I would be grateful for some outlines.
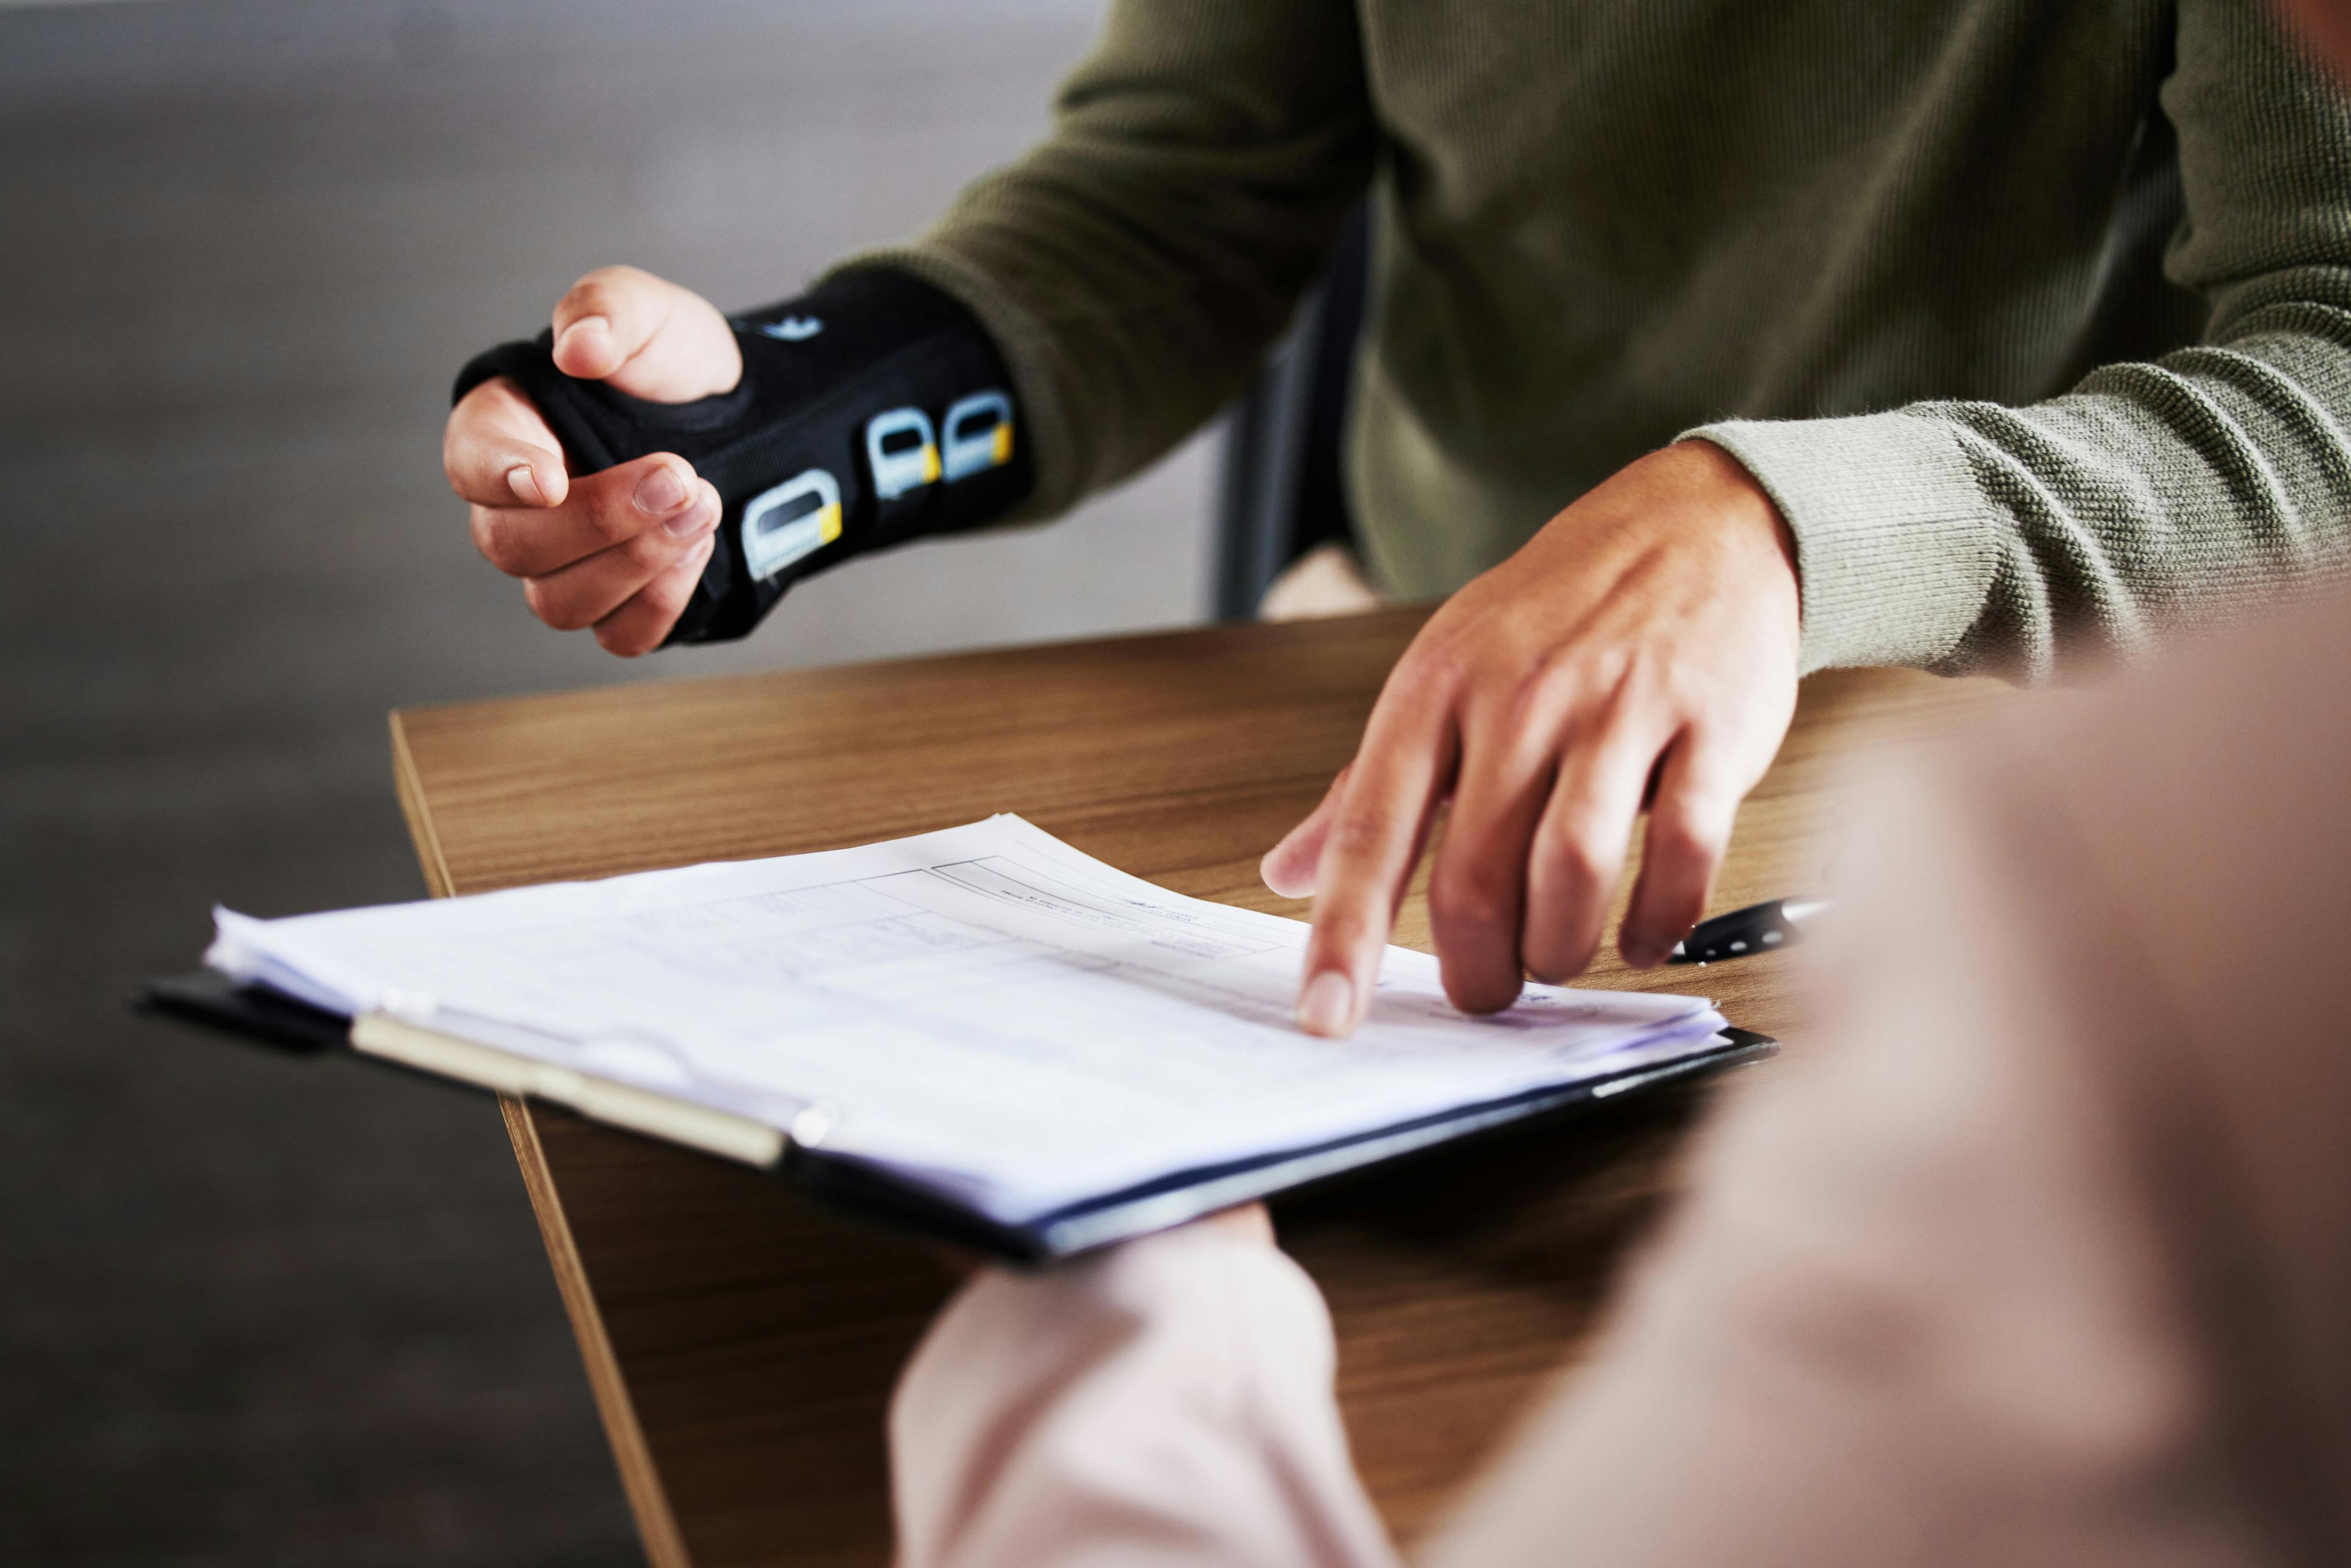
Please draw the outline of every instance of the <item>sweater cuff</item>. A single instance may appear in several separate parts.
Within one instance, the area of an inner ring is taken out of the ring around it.
[[[872,248],[846,257],[824,273],[818,285],[852,271],[883,267],[912,276],[954,298],[980,321],[1008,367],[1030,437],[1035,479],[1029,497],[999,520],[1006,523],[1030,522],[1060,515],[1077,503],[1081,489],[1072,423],[1057,379],[1051,372],[1056,347],[1041,323],[1001,289],[984,270],[936,247],[916,244]]]
[[[1997,561],[1994,517],[1957,434],[1938,422],[1911,411],[1803,421],[1728,421],[1690,430],[1680,439],[1701,439],[1729,453],[1747,468],[1775,502],[1796,539],[1802,605],[1802,664],[1805,673],[1830,667],[1889,665],[1930,668],[1951,657],[1981,612]]]

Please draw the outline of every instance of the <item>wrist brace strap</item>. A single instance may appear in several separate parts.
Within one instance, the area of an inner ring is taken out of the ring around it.
[[[971,313],[944,293],[907,275],[878,268],[844,274],[804,296],[734,319],[745,371],[735,390],[683,404],[649,402],[559,371],[552,361],[552,331],[493,349],[467,363],[455,385],[457,399],[495,375],[512,378],[559,437],[575,476],[664,451],[684,457],[718,490],[724,507],[716,546],[695,592],[664,645],[727,640],[746,635],[795,581],[849,558],[918,537],[977,527],[1002,516],[1029,493],[1033,471],[1009,377],[992,342]]]

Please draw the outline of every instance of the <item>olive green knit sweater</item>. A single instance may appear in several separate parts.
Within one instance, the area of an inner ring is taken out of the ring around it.
[[[1375,193],[1375,278],[1350,431],[1349,489],[1374,576],[1404,596],[1443,594],[1499,560],[1614,468],[1688,431],[1729,449],[1776,497],[1801,546],[1807,666],[1876,663],[2043,674],[2075,649],[2132,652],[2167,627],[2243,605],[2283,578],[2335,572],[2351,528],[2351,110],[2250,0],[1116,0],[1098,47],[1064,86],[1055,131],[1024,159],[973,186],[922,240],[856,259],[908,267],[966,300],[1003,345],[1029,411],[1041,476],[1029,515],[1048,515],[1141,467],[1200,425],[1245,384],[1364,190]]]

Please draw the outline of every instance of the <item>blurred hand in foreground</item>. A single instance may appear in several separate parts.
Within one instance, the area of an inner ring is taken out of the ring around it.
[[[513,381],[498,376],[472,390],[454,409],[444,430],[444,468],[456,495],[470,504],[471,536],[483,555],[500,570],[522,580],[532,613],[559,631],[591,627],[601,646],[631,657],[657,647],[681,613],[713,549],[722,506],[716,490],[681,456],[659,453],[584,476],[569,474],[559,440]],[[733,389],[743,364],[731,325],[701,296],[635,268],[609,267],[586,275],[559,300],[553,314],[555,363],[568,376],[603,381],[623,393],[657,402],[684,402]]]
[[[1401,897],[1442,805],[1448,810],[1428,889],[1433,930],[1448,997],[1468,1012],[1508,1008],[1528,975],[1557,983],[1582,972],[1594,955],[1638,813],[1650,810],[1642,869],[1619,938],[1622,955],[1637,968],[1660,963],[1699,916],[1740,802],[1771,761],[1792,715],[1798,676],[1800,603],[1794,540],[1771,501],[1740,464],[1714,445],[1686,441],[1636,461],[1559,515],[1511,558],[1467,585],[1435,613],[1386,681],[1355,758],[1317,809],[1264,858],[1263,877],[1276,893],[1317,900],[1298,1005],[1302,1029],[1343,1037],[1363,1019]]]
[[[1217,1233],[1228,1240],[1269,1248],[1276,1246],[1276,1238],[1270,1212],[1262,1202],[1250,1202],[1190,1221],[1183,1228],[1198,1228]],[[987,1260],[981,1255],[953,1244],[938,1243],[929,1248],[935,1259],[957,1281],[968,1281],[987,1266]]]

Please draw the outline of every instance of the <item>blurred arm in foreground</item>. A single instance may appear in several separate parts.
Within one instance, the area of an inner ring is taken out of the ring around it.
[[[2013,722],[1998,742],[1941,747],[1876,796],[1844,926],[1821,945],[1823,1040],[1751,1082],[1714,1130],[1693,1196],[1634,1281],[1600,1355],[1533,1422],[1423,1558],[1437,1564],[2194,1564],[2351,1562],[2351,967],[2341,962],[2337,904],[2351,878],[2351,604],[2177,660],[2097,701]],[[985,1274],[952,1304],[905,1375],[892,1417],[903,1564],[915,1568],[1095,1562],[1377,1563],[1395,1557],[1352,1471],[1331,1391],[1331,1327],[1310,1281],[1265,1241],[1232,1230],[1174,1233],[1039,1280]],[[1903,910],[1937,907],[1949,939],[1915,944]]]

